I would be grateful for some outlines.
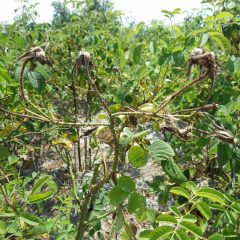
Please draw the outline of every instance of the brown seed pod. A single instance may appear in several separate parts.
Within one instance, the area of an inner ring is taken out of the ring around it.
[[[190,54],[190,57],[188,61],[187,62],[188,67],[187,74],[185,75],[189,76],[191,73],[193,65],[197,65],[199,67],[200,71],[200,76],[201,76],[206,73],[207,73],[207,76],[212,80],[214,80],[216,75],[217,69],[218,71],[218,66],[217,59],[214,53],[212,52],[206,52],[203,48],[199,47],[195,48],[194,48]]]
[[[92,70],[94,67],[90,53],[82,49],[81,49],[79,53],[77,58],[76,58],[74,66],[72,72],[76,74],[79,74],[81,70],[81,69],[85,69]]]
[[[49,44],[47,43],[41,46],[35,46],[31,47],[24,52],[26,53],[24,53],[15,60],[15,62],[20,60],[24,60],[23,61],[20,73],[20,90],[23,100],[27,100],[27,98],[25,94],[23,78],[24,73],[27,63],[30,62],[30,71],[33,71],[37,66],[37,62],[42,63],[40,64],[45,65],[52,66],[52,60],[46,57],[45,52]]]

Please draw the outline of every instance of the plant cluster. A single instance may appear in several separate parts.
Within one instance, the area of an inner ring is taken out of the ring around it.
[[[113,10],[110,1],[83,1],[54,2],[55,12],[53,24],[38,24],[34,22],[34,7],[25,3],[20,14],[13,24],[0,25],[0,202],[0,239],[96,239],[153,240],[157,239],[184,240],[210,239],[209,240],[240,239],[240,144],[240,105],[239,6],[233,1],[204,1],[208,9],[178,25],[173,25],[172,20],[181,10],[163,11],[170,25],[155,21],[149,25],[132,23],[122,24],[120,13]],[[147,171],[151,177],[151,166],[160,170],[149,181],[140,175],[140,180],[148,187],[142,188],[138,183],[136,177],[131,171]],[[68,4],[72,4],[72,10],[68,10]],[[39,44],[47,39],[47,44]],[[204,14],[211,11],[210,15]]]

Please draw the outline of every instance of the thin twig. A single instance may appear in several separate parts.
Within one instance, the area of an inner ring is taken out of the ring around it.
[[[183,92],[190,87],[196,84],[204,79],[208,76],[209,72],[208,70],[207,72],[198,78],[193,81],[191,81],[191,82],[187,84],[176,92],[171,95],[168,96],[159,106],[157,111],[155,112],[157,113],[161,111],[163,109],[172,101]]]

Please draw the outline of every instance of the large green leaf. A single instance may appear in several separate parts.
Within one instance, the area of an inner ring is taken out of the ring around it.
[[[35,226],[39,225],[41,222],[41,220],[36,216],[32,214],[28,213],[21,213],[19,219],[20,220],[28,224],[28,225]]]
[[[201,228],[195,224],[190,222],[185,221],[181,221],[183,222],[180,222],[180,226],[192,233],[197,236],[201,238],[202,238],[203,234]]]
[[[127,193],[130,193],[134,191],[135,189],[135,183],[131,177],[127,176],[123,176],[119,177],[119,178],[117,182],[117,186],[122,190]]]
[[[219,234],[215,234],[211,235],[208,239],[209,240],[224,240],[224,239],[223,235]]]
[[[151,240],[156,240],[160,239],[165,238],[170,235],[170,234],[174,232],[174,228],[169,226],[161,226],[156,228],[155,228],[151,234],[150,237]]]
[[[207,220],[211,219],[212,215],[211,210],[208,204],[204,202],[199,202],[196,204],[197,208],[200,212]]]
[[[170,159],[166,161],[162,161],[161,164],[163,168],[163,169],[167,174],[170,178],[180,181],[187,181],[187,179],[180,168],[178,166],[172,159]]]
[[[115,228],[115,232],[118,233],[121,231],[122,227],[123,217],[122,213],[119,209],[119,207],[116,212]]]
[[[189,214],[187,214],[182,217],[182,221],[190,222],[193,223],[197,222],[197,219],[195,215]]]
[[[189,182],[185,182],[181,184],[181,186],[188,189],[189,190],[195,195],[197,190],[197,187],[195,183],[191,181],[187,181]]]
[[[145,24],[144,22],[140,22],[137,26],[128,33],[128,40],[130,40],[140,32],[138,31],[140,31],[144,28]]]
[[[181,187],[175,187],[171,188],[170,192],[175,194],[180,195],[188,199],[190,198],[190,193],[185,189]]]
[[[141,232],[140,232],[139,236],[139,240],[150,240],[150,235],[151,237],[152,230],[145,230]]]
[[[187,234],[183,229],[179,229],[176,231],[176,235],[179,240],[191,240]]]
[[[42,186],[48,183],[48,181],[52,179],[52,176],[47,175],[40,178],[40,179],[36,181],[32,189],[32,193],[39,192],[41,190]]]
[[[169,208],[171,212],[173,212],[176,216],[181,217],[181,213],[179,209],[175,206],[172,206]]]
[[[132,213],[140,211],[145,209],[146,205],[146,200],[140,193],[134,192],[133,192],[130,197],[128,201],[128,207],[127,205],[129,213]]]
[[[152,158],[154,160],[158,162],[164,161],[166,160],[170,160],[175,154],[171,146],[167,143],[161,140],[158,140],[154,142],[149,146],[149,151]]]
[[[219,12],[216,16],[216,19],[224,19],[228,20],[232,18],[233,18],[233,14],[230,13],[225,11],[223,11]]]
[[[212,32],[210,32],[208,33],[210,37],[216,44],[217,45],[224,51],[232,49],[231,48],[231,44],[230,42],[223,34],[216,31]]]
[[[133,61],[135,64],[139,64],[141,59],[142,49],[144,45],[145,44],[141,44],[137,45],[133,51]]]
[[[39,193],[31,194],[28,198],[28,202],[32,204],[33,203],[38,203],[46,200],[51,197],[54,193],[53,191],[48,191],[43,193]]]
[[[121,188],[117,187],[114,187],[110,190],[109,195],[110,203],[115,206],[118,206],[120,204],[128,197],[128,193],[124,192]]]
[[[224,195],[220,192],[212,188],[206,187],[202,187],[201,189],[197,191],[196,196],[203,197],[207,198],[215,202],[217,202],[223,205],[225,204],[225,199]]]
[[[130,162],[132,166],[137,168],[145,166],[147,162],[148,158],[148,153],[143,149],[139,146],[134,146],[130,148],[128,152],[128,156],[129,162]]]
[[[157,219],[157,221],[161,223],[176,224],[178,223],[177,219],[173,216],[168,214],[164,214],[160,215]]]

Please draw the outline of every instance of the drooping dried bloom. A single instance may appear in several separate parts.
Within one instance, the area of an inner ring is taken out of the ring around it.
[[[200,76],[202,76],[205,74],[212,80],[214,80],[216,75],[217,69],[218,71],[217,59],[214,53],[212,52],[206,52],[203,48],[199,47],[195,47],[190,54],[190,57],[187,63],[188,63],[188,67],[187,76],[188,76],[191,74],[192,66],[195,65],[199,66],[200,72]]]
[[[82,49],[81,49],[79,53],[77,58],[76,59],[73,70],[73,73],[79,74],[82,68],[83,69],[87,70],[91,70],[95,67],[94,66],[90,53]]]
[[[46,57],[46,56],[45,52],[50,43],[46,43],[46,44],[39,46],[35,46],[31,47],[25,51],[22,55],[18,57],[15,61],[23,60],[23,62],[20,74],[20,89],[21,95],[24,100],[26,100],[25,92],[24,88],[23,79],[24,71],[27,63],[30,62],[30,71],[33,71],[37,66],[37,62],[42,63],[40,64],[45,65],[52,66],[52,60]]]

